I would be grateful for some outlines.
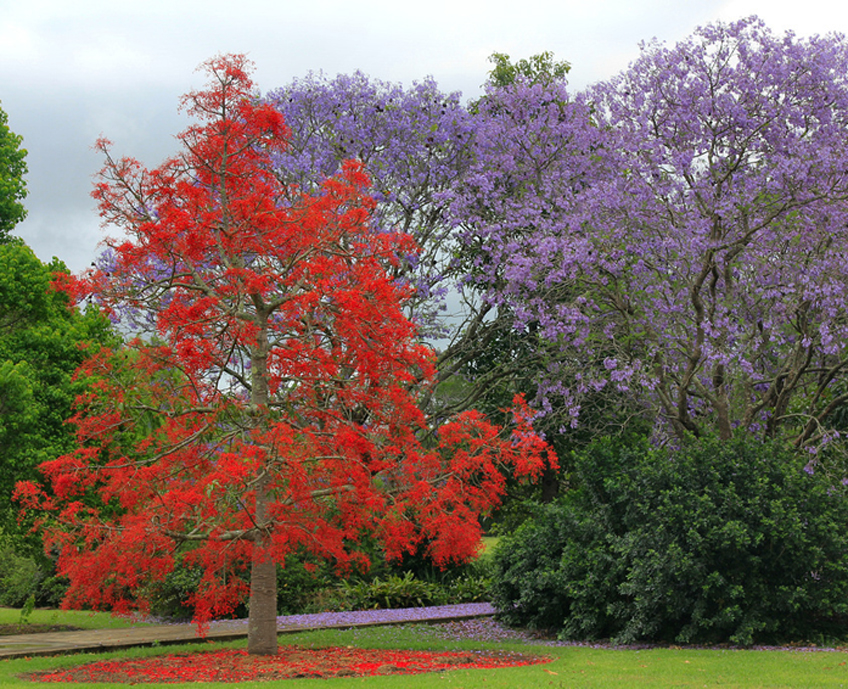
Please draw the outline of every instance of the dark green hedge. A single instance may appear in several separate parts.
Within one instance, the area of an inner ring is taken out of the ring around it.
[[[729,642],[746,645],[752,642],[845,636],[848,605],[848,493],[843,485],[804,471],[804,459],[775,444],[760,444],[743,437],[730,441],[690,440],[677,450],[654,449],[644,440],[627,443],[605,439],[592,445],[576,459],[577,488],[556,504],[540,507],[535,517],[499,544],[493,588],[494,603],[507,623],[557,631],[564,639],[611,639],[620,643],[650,640],[677,642]]]

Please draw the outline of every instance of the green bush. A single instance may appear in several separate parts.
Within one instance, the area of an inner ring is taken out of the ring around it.
[[[12,547],[8,545],[0,549],[0,605],[11,607],[22,607],[30,596],[35,596],[38,591],[40,582],[45,577],[41,569],[33,558],[19,555],[15,551]]]
[[[40,582],[36,596],[36,603],[39,607],[52,608],[59,608],[66,594],[70,584],[67,577],[51,576],[47,576]]]
[[[326,591],[339,580],[331,564],[304,553],[294,553],[286,558],[285,567],[277,567],[277,582],[278,614],[298,614],[306,612],[320,612],[323,606],[332,605],[325,599]]]
[[[181,556],[175,564],[174,569],[165,576],[163,580],[152,583],[149,592],[144,593],[149,598],[150,613],[155,616],[173,620],[189,620],[193,615],[193,608],[187,604],[189,597],[197,591],[203,574],[202,568],[184,564]]]
[[[333,602],[338,609],[345,610],[386,609],[446,605],[485,601],[489,600],[491,579],[487,577],[466,573],[444,583],[419,579],[410,571],[401,576],[395,575],[351,583],[344,580],[337,585],[337,594]]]
[[[438,584],[419,579],[410,571],[403,576],[391,575],[383,579],[377,577],[370,581],[362,581],[354,583],[343,581],[338,584],[342,606],[352,610],[406,608],[445,604],[447,595],[445,590]]]
[[[481,602],[486,602],[490,600],[491,596],[491,577],[479,575],[465,574],[451,582],[447,587],[446,604],[455,604]]]
[[[394,608],[438,605],[489,600],[492,565],[491,558],[481,559],[440,572],[430,571],[419,577],[411,570],[399,574],[389,573],[391,569],[378,559],[375,571],[351,573],[353,578],[347,579],[330,564],[306,553],[294,553],[286,559],[285,567],[277,567],[278,614],[295,614],[381,608]],[[198,588],[202,574],[201,568],[178,563],[174,570],[162,581],[151,585],[149,595],[151,614],[172,619],[186,619],[191,617],[193,611],[184,603]],[[235,614],[246,614],[245,608],[239,608]]]
[[[0,529],[0,605],[11,607],[23,607],[31,597],[37,607],[58,607],[66,592],[69,584],[66,578],[56,576],[54,563],[39,550],[33,547],[32,540],[25,535],[6,533]]]
[[[844,636],[848,610],[848,498],[844,485],[832,485],[824,475],[805,473],[803,460],[777,444],[759,444],[744,437],[730,441],[690,440],[677,450],[651,448],[644,439],[628,444],[603,439],[578,456],[575,468],[581,485],[556,504],[537,508],[537,515],[501,542],[495,557],[493,600],[505,622],[558,631],[564,639],[611,638],[620,644],[643,640],[740,643]]]
[[[485,601],[489,601],[493,563],[490,557],[479,557],[465,563],[451,563],[444,567],[437,567],[426,557],[426,547],[415,554],[405,556],[401,561],[386,562],[379,551],[374,554],[372,568],[350,580],[337,578],[333,587],[313,594],[307,607],[310,611],[339,610],[385,609],[455,604]]]

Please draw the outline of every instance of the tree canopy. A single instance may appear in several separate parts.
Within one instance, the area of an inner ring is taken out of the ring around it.
[[[27,193],[24,177],[27,171],[25,159],[27,150],[20,148],[22,137],[12,132],[8,126],[8,114],[0,108],[0,242],[8,241],[8,233],[21,221],[26,217],[26,211],[22,203]]]
[[[453,237],[446,216],[447,192],[461,179],[470,162],[471,120],[457,93],[444,94],[431,78],[405,88],[358,72],[329,79],[321,74],[312,74],[266,94],[266,99],[282,114],[291,131],[289,145],[274,157],[274,166],[281,181],[314,190],[328,177],[340,171],[345,160],[359,160],[370,179],[369,192],[375,202],[370,221],[372,226],[411,234],[418,248],[393,267],[394,273],[416,287],[404,307],[424,337],[447,337],[459,328],[446,316],[444,298],[456,279],[451,264]]]
[[[479,414],[469,411],[440,426],[431,443],[420,442],[427,423],[417,403],[417,390],[433,376],[432,352],[418,342],[415,326],[402,312],[412,286],[395,278],[394,267],[417,250],[409,235],[368,223],[372,205],[361,163],[344,162],[339,173],[317,186],[294,187],[275,175],[273,163],[284,153],[290,135],[278,110],[257,99],[244,56],[224,56],[206,62],[211,85],[185,97],[184,106],[201,122],[180,135],[183,153],[150,171],[132,159],[113,159],[106,140],[99,143],[107,162],[94,193],[106,222],[120,227],[127,239],[110,241],[98,267],[66,287],[77,298],[89,297],[114,317],[128,321],[141,336],[122,350],[102,349],[86,360],[79,374],[92,381],[92,391],[78,400],[78,450],[41,465],[54,494],[33,483],[20,484],[18,494],[26,504],[55,513],[59,525],[49,530],[47,541],[60,550],[59,569],[72,581],[66,602],[118,609],[144,604],[145,586],[173,569],[175,552],[185,551],[183,562],[203,567],[203,581],[193,600],[198,621],[229,612],[250,588],[249,651],[255,654],[276,651],[276,565],[301,548],[345,566],[368,563],[356,544],[366,535],[381,541],[391,558],[425,544],[436,564],[471,557],[479,544],[478,516],[494,507],[504,490],[503,467],[532,476],[542,467],[546,445],[530,430],[527,410],[517,401],[515,433],[506,438]]]
[[[3,528],[7,533],[17,531],[11,505],[11,494],[16,481],[36,479],[39,464],[71,450],[74,444],[74,434],[64,423],[71,415],[74,398],[85,388],[83,382],[73,379],[74,373],[85,357],[85,348],[116,341],[108,321],[96,312],[69,308],[67,296],[50,286],[57,274],[67,274],[67,268],[56,259],[45,266],[20,239],[11,238],[8,242],[0,245],[0,496],[5,507],[2,516]]]
[[[509,54],[496,52],[488,58],[495,66],[490,70],[488,85],[497,88],[502,88],[512,84],[519,80],[531,83],[548,83],[560,81],[563,83],[572,66],[566,61],[555,61],[553,52],[545,51],[529,58],[511,62]]]
[[[532,325],[557,350],[541,380],[543,400],[561,399],[576,424],[587,398],[609,390],[634,398],[655,421],[658,438],[715,433],[727,439],[737,427],[760,437],[789,436],[797,446],[816,447],[834,437],[828,422],[846,400],[846,280],[848,170],[848,45],[842,37],[775,36],[756,17],[733,23],[708,25],[674,47],[649,42],[628,70],[571,98],[560,84],[512,84],[503,88],[485,127],[502,129],[484,139],[485,148],[454,206],[460,220],[498,270],[477,273],[489,290],[489,299],[514,309],[520,329]],[[546,116],[526,116],[532,107]]]

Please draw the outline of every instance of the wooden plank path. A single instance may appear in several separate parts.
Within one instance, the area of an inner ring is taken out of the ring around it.
[[[86,652],[99,652],[137,646],[240,639],[247,637],[247,620],[226,620],[211,623],[204,638],[197,635],[197,627],[192,624],[141,625],[122,629],[107,629],[6,636],[0,636],[0,659]],[[377,610],[285,616],[278,618],[278,633],[290,633],[315,629],[360,627],[423,622],[440,622],[490,616],[495,613],[490,603],[469,604],[388,610]]]

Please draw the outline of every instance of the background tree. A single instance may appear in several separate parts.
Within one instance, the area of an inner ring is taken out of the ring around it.
[[[467,247],[456,231],[456,221],[449,211],[452,192],[462,186],[476,154],[475,139],[479,118],[461,104],[459,94],[444,94],[430,78],[406,88],[357,73],[329,79],[316,73],[269,93],[266,99],[282,112],[292,131],[290,146],[274,158],[279,179],[302,188],[318,188],[323,179],[339,171],[344,160],[358,159],[370,176],[375,204],[372,223],[386,229],[399,229],[413,236],[420,251],[403,258],[393,270],[395,275],[410,282],[416,289],[406,305],[406,313],[417,323],[421,337],[437,350],[437,386],[421,399],[422,409],[434,422],[483,402],[489,388],[499,385],[515,372],[515,362],[472,372],[474,358],[490,349],[496,340],[511,336],[512,317],[496,317],[497,308],[481,298],[478,284],[468,278]],[[565,63],[555,63],[547,52],[519,63],[522,74],[563,73]],[[511,393],[487,406],[495,413],[511,401]],[[513,68],[504,55],[500,66]]]
[[[557,346],[559,355],[547,378],[547,396],[558,396],[576,419],[586,396],[607,388],[637,399],[655,414],[659,438],[713,432],[727,439],[737,427],[763,438],[788,434],[797,446],[817,446],[828,439],[828,419],[845,403],[846,341],[846,228],[848,91],[845,41],[839,37],[776,37],[752,17],[740,22],[707,26],[673,48],[649,43],[627,72],[582,94],[574,104],[587,114],[557,141],[573,150],[566,170],[544,165],[546,159],[506,176],[520,192],[493,222],[481,216],[475,227],[486,234],[487,252],[502,259],[504,282],[493,289],[496,296],[512,305],[522,326],[538,321],[541,337]],[[555,191],[543,198],[533,191],[542,184]],[[509,142],[503,139],[504,163],[509,163]],[[521,236],[512,231],[515,226],[532,228]],[[511,149],[522,155],[522,139]]]
[[[67,602],[122,608],[142,604],[145,585],[166,575],[181,549],[186,563],[201,565],[205,573],[193,601],[198,621],[229,612],[248,588],[244,569],[249,566],[249,652],[270,654],[276,650],[276,563],[302,548],[344,566],[368,563],[356,544],[365,534],[377,538],[393,558],[425,541],[436,564],[470,557],[479,543],[478,515],[490,509],[503,491],[502,464],[531,475],[541,467],[544,444],[531,432],[523,412],[514,438],[501,440],[498,429],[471,411],[440,427],[436,441],[426,447],[417,438],[425,423],[413,391],[433,374],[429,350],[417,343],[415,327],[401,312],[408,291],[391,270],[416,250],[409,236],[368,225],[370,207],[361,166],[352,162],[317,188],[298,189],[280,182],[270,164],[282,154],[289,136],[279,112],[256,97],[243,56],[228,56],[207,62],[211,86],[184,99],[189,112],[203,121],[180,135],[185,152],[154,170],[109,156],[107,141],[99,143],[108,160],[95,192],[104,218],[124,231],[128,239],[111,241],[98,269],[68,288],[78,296],[89,294],[110,313],[128,318],[143,337],[117,353],[106,348],[87,360],[80,373],[92,381],[93,392],[79,400],[77,451],[42,465],[56,498],[29,482],[18,487],[23,502],[55,512],[63,527],[49,530],[48,541],[61,549],[60,568],[72,580]]]
[[[512,62],[508,54],[495,52],[488,58],[495,66],[490,70],[487,86],[497,88],[503,88],[520,81],[532,83],[544,83],[565,82],[572,65],[566,61],[555,61],[553,52],[545,51],[526,59],[522,59]]]
[[[38,465],[74,449],[74,433],[64,422],[71,416],[74,398],[84,390],[83,382],[73,379],[74,372],[86,356],[86,349],[117,341],[108,321],[94,310],[81,311],[70,307],[67,296],[50,285],[57,275],[67,274],[67,268],[55,258],[50,264],[44,265],[20,239],[10,237],[6,244],[0,244],[0,502],[3,506],[0,527],[8,534],[20,534],[10,496],[16,481],[36,479]]]
[[[581,365],[572,351],[564,351],[550,333],[551,313],[528,307],[524,299],[528,285],[515,282],[525,270],[536,276],[549,269],[551,273],[543,284],[532,284],[546,304],[561,302],[578,297],[580,289],[567,269],[559,272],[555,257],[547,264],[536,264],[536,258],[526,254],[524,247],[542,237],[562,237],[564,220],[580,212],[581,196],[603,168],[595,152],[604,139],[593,123],[591,108],[571,96],[564,78],[552,78],[553,68],[529,73],[526,66],[493,74],[485,95],[473,105],[475,130],[473,165],[453,194],[451,214],[463,247],[461,265],[467,280],[477,290],[490,315],[484,328],[486,347],[461,361],[461,372],[476,382],[479,408],[500,407],[516,385],[531,396],[539,413],[534,423],[564,457],[598,433],[619,431],[646,410],[613,388],[587,390],[580,400],[581,424],[577,429],[578,408],[568,402],[561,374]],[[557,493],[562,476],[551,470],[546,472],[541,498],[548,501]],[[551,63],[551,54],[542,54],[528,63]]]
[[[470,163],[472,122],[457,93],[445,94],[431,78],[406,88],[357,73],[329,78],[317,73],[266,94],[266,100],[282,113],[291,131],[289,146],[273,158],[280,181],[304,189],[319,189],[324,180],[340,172],[345,161],[358,160],[371,180],[370,192],[375,202],[371,222],[373,227],[410,234],[419,248],[399,262],[392,271],[416,287],[404,307],[425,339],[447,338],[460,328],[453,314],[446,313],[445,299],[456,278],[451,263],[456,246],[446,214],[448,190],[463,176]]]
[[[0,243],[8,242],[8,234],[18,222],[22,221],[26,216],[26,211],[22,203],[27,193],[24,179],[27,169],[25,160],[26,150],[20,148],[22,137],[13,133],[7,125],[8,116],[0,107]]]

